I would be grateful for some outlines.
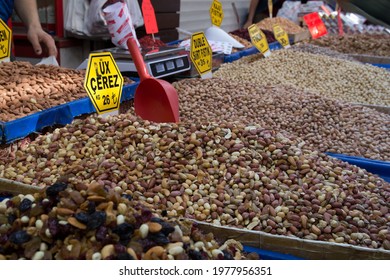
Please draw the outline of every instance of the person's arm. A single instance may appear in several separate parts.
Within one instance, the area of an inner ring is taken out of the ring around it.
[[[247,20],[243,27],[244,28],[246,29],[247,28],[253,23],[253,21],[256,11],[257,6],[259,2],[259,0],[251,0],[249,8],[249,11]]]
[[[42,54],[42,50],[41,43],[43,43],[47,48],[49,56],[57,56],[57,49],[55,45],[54,39],[47,33],[43,30],[41,25],[39,19],[36,0],[15,0],[15,9],[17,13],[26,26],[27,28],[27,38],[31,43],[36,54],[38,55]]]

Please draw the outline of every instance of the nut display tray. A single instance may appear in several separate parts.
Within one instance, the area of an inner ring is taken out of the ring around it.
[[[32,133],[41,131],[43,128],[55,125],[65,125],[71,123],[75,117],[85,114],[90,114],[96,112],[96,111],[88,96],[81,99],[73,101],[50,108],[18,119],[7,122],[0,122],[0,143],[10,143],[14,141],[25,137]],[[133,99],[138,82],[132,84],[123,86],[121,102],[128,100]]]

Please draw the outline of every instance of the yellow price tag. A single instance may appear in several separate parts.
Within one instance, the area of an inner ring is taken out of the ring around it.
[[[198,72],[202,77],[206,74],[211,72],[212,68],[212,50],[203,32],[199,32],[192,34],[191,39],[190,58]]]
[[[268,57],[271,53],[269,49],[269,47],[265,34],[260,30],[256,24],[252,24],[252,25],[248,27],[248,31],[253,45],[266,57]]]
[[[119,110],[120,103],[123,84],[123,78],[110,52],[105,52],[101,53],[94,53],[89,55],[89,59],[85,77],[84,86],[98,114],[103,114],[114,113]]]
[[[212,3],[212,4],[209,11],[212,24],[219,27],[221,26],[224,15],[222,5],[218,0],[214,0]]]
[[[9,61],[9,60],[11,53],[11,44],[12,32],[11,30],[4,21],[0,19],[0,61]]]
[[[281,27],[280,25],[274,25],[273,28],[273,32],[276,40],[285,48],[289,48],[290,46],[288,35]]]

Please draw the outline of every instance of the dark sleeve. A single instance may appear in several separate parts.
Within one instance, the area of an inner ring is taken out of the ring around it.
[[[13,11],[14,5],[14,1],[12,0],[0,0],[0,17],[6,24],[7,22],[11,16]]]

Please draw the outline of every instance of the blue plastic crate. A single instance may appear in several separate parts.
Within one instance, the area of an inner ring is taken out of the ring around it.
[[[73,101],[50,108],[18,119],[7,122],[0,122],[0,137],[2,143],[11,143],[14,141],[25,137],[32,133],[40,131],[46,127],[54,125],[65,125],[71,123],[75,117],[85,114],[90,114],[96,112],[96,111],[88,96],[81,99]],[[121,102],[128,100],[133,99],[138,83],[123,86]]]
[[[341,160],[357,166],[361,168],[365,169],[370,172],[377,175],[382,178],[387,182],[390,182],[390,162],[381,161],[368,159],[360,157],[349,156],[341,154],[326,153],[330,156]]]
[[[241,52],[235,52],[237,53],[233,53],[229,55],[225,55],[224,58],[224,63],[227,63],[235,61],[241,58],[242,57]]]
[[[386,69],[386,70],[390,71],[390,64],[371,64],[374,66]]]
[[[297,257],[293,255],[276,252],[267,250],[265,250],[249,246],[245,246],[244,244],[244,252],[249,253],[253,252],[257,253],[260,257],[261,260],[304,260],[303,258]]]

